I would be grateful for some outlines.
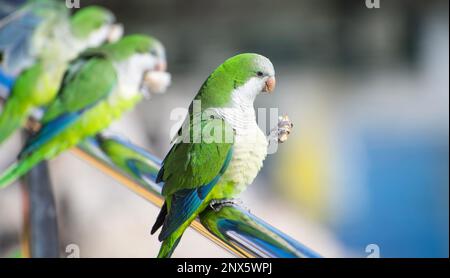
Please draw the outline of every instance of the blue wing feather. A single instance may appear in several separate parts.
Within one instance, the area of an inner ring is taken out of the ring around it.
[[[164,240],[174,232],[186,221],[191,217],[202,204],[206,197],[212,190],[226,170],[232,158],[233,148],[231,148],[228,153],[223,165],[220,171],[214,179],[207,184],[196,188],[181,190],[173,194],[169,211],[158,239],[162,242]]]
[[[0,68],[0,85],[6,89],[6,90],[10,91],[15,81],[14,77],[6,73]]]
[[[42,22],[51,18],[53,20],[68,17],[68,12],[62,2],[50,0],[20,1],[13,1],[9,0],[0,4],[0,14],[7,13],[8,15],[0,20],[0,52],[2,56],[1,66],[6,73],[10,75],[17,75],[25,68],[29,66],[34,62],[35,54],[31,44],[35,33],[38,27],[42,26]],[[59,24],[56,20],[53,24]],[[17,7],[22,3],[24,5]]]
[[[53,138],[62,131],[64,131],[68,125],[69,125],[79,118],[79,116],[83,113],[84,109],[76,112],[64,114],[54,120],[47,123],[41,128],[37,134],[33,136],[27,141],[26,145],[20,153],[18,158],[21,159],[27,156],[39,148]]]
[[[23,68],[28,66],[32,63],[33,59],[31,52],[30,46],[33,35],[39,23],[42,19],[35,15],[33,11],[29,9],[29,11],[16,18],[0,28],[0,49],[3,57],[2,66],[5,72],[12,75],[18,74]]]

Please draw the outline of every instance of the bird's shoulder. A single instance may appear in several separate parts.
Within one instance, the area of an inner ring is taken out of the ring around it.
[[[81,57],[72,62],[64,75],[61,86],[56,97],[49,106],[43,118],[43,123],[48,122],[65,113],[79,111],[88,108],[104,98],[111,92],[116,85],[117,81],[117,75],[113,63],[106,57],[99,55],[87,56]]]
[[[234,143],[234,132],[225,120],[208,118],[199,121],[197,128],[195,118],[191,117],[192,119],[189,125],[189,130],[180,129],[179,138],[164,159],[162,167],[158,174],[157,182],[165,182],[163,189],[163,195],[169,195],[179,190],[200,187],[210,182],[219,174],[225,163]]]

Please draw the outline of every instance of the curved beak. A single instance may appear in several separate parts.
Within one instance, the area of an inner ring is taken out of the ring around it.
[[[272,76],[268,78],[265,83],[265,87],[264,87],[263,91],[268,93],[272,93],[276,85],[276,80],[274,76]]]
[[[122,37],[124,32],[124,28],[122,24],[117,23],[112,25],[111,26],[107,37],[107,41],[110,43],[116,42],[117,41]]]

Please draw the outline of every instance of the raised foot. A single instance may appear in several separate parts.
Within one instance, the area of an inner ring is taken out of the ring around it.
[[[280,143],[284,143],[288,138],[292,130],[293,126],[293,125],[288,116],[286,115],[282,116],[280,116],[278,120],[278,131],[277,129],[278,137],[278,142]]]

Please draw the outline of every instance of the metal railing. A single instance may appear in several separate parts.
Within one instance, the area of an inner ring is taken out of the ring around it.
[[[208,208],[191,224],[192,228],[218,245],[241,257],[255,257],[312,258],[320,257],[317,253],[283,233],[239,206],[224,207],[218,211]],[[100,135],[95,138],[90,138],[71,150],[71,152],[117,180],[135,193],[157,206],[161,207],[164,200],[160,193],[163,184],[156,184],[155,179],[161,165],[161,160],[144,149],[118,137],[105,137]],[[29,214],[32,217],[37,214]],[[31,219],[31,223],[36,223]]]
[[[23,203],[24,226],[22,238],[22,256],[26,257],[41,258],[55,258],[59,256],[59,243],[56,208],[55,202],[50,180],[47,161],[43,161],[35,167],[24,177],[22,185]]]

